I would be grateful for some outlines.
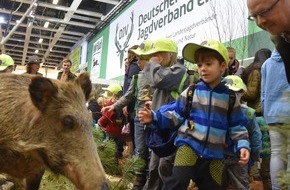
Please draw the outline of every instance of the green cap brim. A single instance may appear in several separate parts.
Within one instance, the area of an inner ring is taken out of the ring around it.
[[[1,71],[5,70],[8,66],[0,66],[0,71]]]
[[[135,54],[139,56],[142,55],[143,52],[141,50],[137,49],[129,49],[128,51]]]
[[[129,50],[129,52],[131,52],[135,54],[140,57],[142,57],[142,59],[149,60],[150,59],[150,55],[144,54],[144,52],[143,51],[138,49],[133,49],[135,50]]]
[[[231,86],[226,84],[226,86],[230,87],[228,88],[236,92],[241,91],[239,90],[244,90],[242,89],[237,87]]]
[[[201,45],[193,43],[187,43],[183,49],[183,53],[182,51],[183,56],[185,59],[186,60],[192,63],[195,63],[196,61],[194,58],[195,53],[198,49],[203,48],[216,51],[217,53],[221,55],[221,56],[224,60],[227,65],[229,61],[227,53],[227,49],[220,43],[215,41],[208,41],[212,43],[212,47],[210,46]]]
[[[202,46],[197,44],[192,43],[188,43],[188,45],[187,43],[183,49],[183,52],[182,52],[184,59],[192,63],[193,63],[197,62],[194,60],[194,56],[196,51],[201,48],[205,48],[207,47]],[[209,48],[207,48],[207,49],[211,49]]]

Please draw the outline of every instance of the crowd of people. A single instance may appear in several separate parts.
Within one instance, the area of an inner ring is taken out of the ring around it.
[[[195,188],[200,190],[217,189],[269,190],[290,189],[290,133],[289,128],[290,98],[290,57],[287,57],[290,49],[290,0],[247,0],[250,15],[248,19],[256,22],[259,27],[271,33],[271,38],[276,48],[272,51],[264,47],[256,52],[252,63],[245,68],[236,58],[236,49],[232,47],[225,47],[221,42],[214,40],[205,40],[201,44],[191,43],[186,44],[182,51],[182,58],[177,58],[178,48],[175,42],[167,38],[162,38],[152,41],[147,39],[139,45],[135,45],[129,48],[125,63],[126,67],[123,87],[119,84],[110,84],[102,95],[92,94],[93,98],[88,105],[95,123],[104,133],[105,138],[110,139],[116,143],[116,159],[122,159],[124,149],[124,140],[122,136],[122,127],[129,122],[130,141],[132,141],[132,155],[144,160],[145,166],[135,173],[133,190],[185,190],[194,183]],[[65,59],[62,63],[62,69],[59,73],[57,79],[65,82],[72,80],[77,76],[70,71],[72,64],[71,60]],[[10,55],[0,54],[0,73],[12,73],[14,66],[14,62]],[[28,58],[26,74],[43,75],[38,72],[41,61],[38,56],[32,56]],[[190,80],[191,71],[184,64],[184,59],[197,67],[198,80]]]
[[[186,61],[197,64],[199,80],[194,81],[194,88],[188,116],[183,112],[188,106],[190,88],[189,71],[183,64],[182,59],[177,59],[177,45],[170,39],[163,38],[153,41],[147,40],[141,43],[138,48],[129,49],[129,53],[134,54],[141,71],[133,76],[126,92],[113,102],[102,107],[101,112],[105,114],[118,111],[130,104],[134,104],[135,117],[132,138],[134,142],[134,155],[144,160],[147,165],[136,173],[133,189],[187,189],[192,181],[196,189],[271,189],[276,185],[270,170],[276,170],[275,174],[282,179],[288,179],[286,173],[278,175],[279,171],[283,171],[282,167],[283,163],[278,164],[274,167],[270,166],[270,158],[278,159],[281,152],[287,153],[287,149],[282,151],[280,138],[275,137],[277,145],[270,144],[270,137],[278,134],[269,133],[270,126],[283,125],[287,121],[271,123],[267,119],[274,117],[264,107],[265,102],[264,91],[270,87],[264,82],[273,78],[264,76],[264,69],[278,52],[263,48],[257,51],[253,61],[248,67],[240,69],[241,65],[235,57],[236,51],[233,47],[226,47],[218,41],[212,40],[205,41],[200,44],[189,43],[183,49],[183,56]],[[283,94],[289,90],[285,70],[282,65],[279,70],[280,81],[284,81],[275,92],[275,101],[283,98]],[[163,143],[163,147],[152,145],[153,138],[160,138],[165,142],[169,141],[167,135],[168,131],[178,131],[172,138],[177,149],[165,149],[170,143]],[[290,103],[285,101],[283,105],[279,105],[284,120]],[[235,98],[230,98],[233,91]],[[162,149],[167,150],[165,155]],[[273,149],[276,156],[273,158]],[[267,101],[272,101],[268,96]],[[283,64],[282,59],[278,60]],[[103,124],[98,124],[103,128]]]

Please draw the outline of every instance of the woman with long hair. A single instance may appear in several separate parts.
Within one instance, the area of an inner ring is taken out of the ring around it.
[[[262,65],[271,55],[271,50],[264,48],[262,48],[255,53],[254,61],[243,71],[242,76],[243,82],[246,84],[248,91],[243,95],[242,100],[246,102],[248,106],[254,109],[255,109],[256,115],[257,116],[262,116],[261,109],[261,103],[260,99],[261,93],[261,69]]]

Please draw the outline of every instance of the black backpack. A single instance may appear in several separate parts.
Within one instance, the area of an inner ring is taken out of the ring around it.
[[[150,129],[145,131],[147,131],[146,136],[146,144],[157,156],[162,157],[166,157],[171,155],[175,152],[177,148],[174,144],[175,139],[177,136],[178,132],[178,128],[183,124],[185,120],[190,118],[190,113],[192,105],[193,97],[196,86],[195,84],[189,86],[189,88],[187,92],[187,102],[182,112],[184,116],[184,120],[182,121],[180,125],[173,129]],[[228,115],[230,114],[236,100],[236,96],[234,91],[230,90],[229,95],[229,106]]]

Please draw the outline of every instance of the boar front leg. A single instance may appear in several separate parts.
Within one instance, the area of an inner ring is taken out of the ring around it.
[[[34,175],[30,176],[27,178],[26,179],[26,190],[38,190],[41,182],[42,177],[45,171],[46,170],[43,170]]]

